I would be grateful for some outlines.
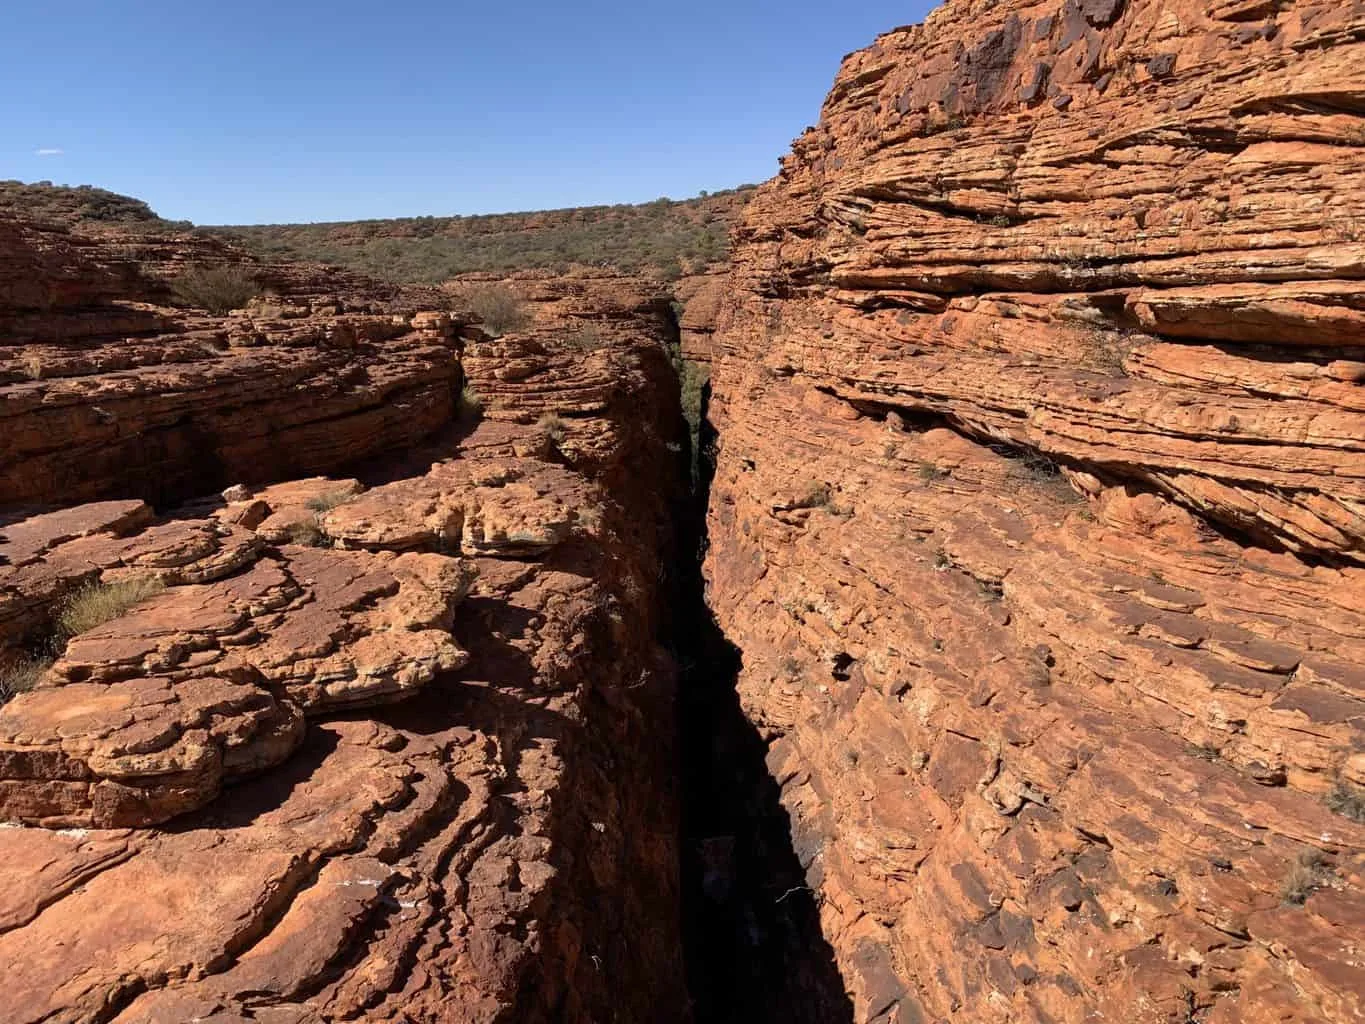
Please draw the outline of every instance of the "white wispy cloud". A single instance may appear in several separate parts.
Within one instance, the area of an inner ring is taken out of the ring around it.
[[[64,151],[62,148],[48,147],[40,148],[35,151],[35,155],[39,157],[51,157],[64,155]]]

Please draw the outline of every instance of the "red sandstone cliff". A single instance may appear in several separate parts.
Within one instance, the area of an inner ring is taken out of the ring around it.
[[[1365,824],[1365,391],[1365,3],[1297,0],[1165,4],[1143,0],[952,1],[918,27],[896,30],[845,61],[819,121],[747,208],[715,348],[713,414],[721,449],[710,502],[709,596],[723,630],[744,652],[739,697],[762,735],[857,1021],[1348,1021],[1365,1019]]]
[[[673,331],[666,298],[618,280],[544,282],[527,295],[531,325],[497,340],[443,312],[376,314],[293,293],[229,317],[197,317],[124,298],[126,282],[67,252],[17,229],[7,235],[20,280],[1,275],[3,297],[39,281],[52,297],[8,299],[22,311],[97,319],[99,332],[76,339],[0,342],[7,368],[42,358],[42,373],[0,376],[4,496],[70,506],[35,516],[7,508],[0,534],[0,671],[21,648],[40,646],[77,588],[138,579],[151,596],[66,640],[33,689],[0,706],[0,974],[5,1021],[214,1022],[688,1020],[680,954],[672,718],[674,666],[659,646],[661,564],[673,557],[670,519],[684,476],[676,383],[663,345]],[[264,483],[156,512],[139,498],[184,494],[221,479]],[[484,407],[455,414],[453,389],[467,377]],[[279,480],[279,476],[346,463],[356,475]],[[118,310],[164,323],[151,330],[110,325]],[[119,499],[71,505],[96,493]]]

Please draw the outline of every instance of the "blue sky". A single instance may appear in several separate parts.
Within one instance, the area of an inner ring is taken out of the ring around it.
[[[67,0],[5,5],[5,59],[0,65],[0,177],[95,185],[144,198],[163,216],[205,223],[250,223],[506,211],[683,197],[770,177],[793,137],[814,120],[842,56],[895,26],[921,21],[932,5],[924,0],[835,4],[822,0],[634,0],[505,0],[473,4],[452,0],[214,0]]]

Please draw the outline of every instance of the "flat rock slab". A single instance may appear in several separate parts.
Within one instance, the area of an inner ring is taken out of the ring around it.
[[[455,611],[473,576],[466,563],[435,553],[372,553],[286,547],[233,576],[207,583],[173,586],[114,619],[73,638],[39,687],[0,708],[0,819],[53,826],[121,827],[153,824],[201,806],[218,794],[223,785],[281,763],[301,742],[304,716],[402,700],[468,659],[449,633]],[[202,564],[203,550],[174,545],[169,558],[160,536],[180,523],[127,539],[133,564],[150,549],[163,561]]]

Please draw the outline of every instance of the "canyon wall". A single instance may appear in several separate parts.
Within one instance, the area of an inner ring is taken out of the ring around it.
[[[1365,671],[1365,3],[1296,0],[1160,3],[1147,0],[950,0],[921,26],[895,30],[845,60],[821,115],[750,204],[735,237],[734,266],[712,349],[711,419],[720,437],[709,511],[708,596],[721,628],[743,654],[738,696],[759,733],[858,1022],[1335,1021],[1364,1020]]]
[[[690,1020],[679,937],[678,816],[672,723],[676,668],[662,647],[665,565],[674,559],[672,518],[686,480],[686,442],[667,345],[676,333],[667,297],[616,278],[541,283],[525,295],[530,322],[498,338],[445,311],[378,313],[351,291],[301,298],[303,285],[242,312],[213,318],[125,298],[129,282],[59,232],[9,227],[16,277],[0,275],[9,309],[97,323],[80,341],[39,326],[35,342],[11,330],[0,344],[4,499],[63,506],[34,516],[9,503],[0,527],[0,680],[27,651],[34,677],[0,709],[0,964],[7,1022],[172,1022]],[[170,323],[152,331],[111,325],[116,315]],[[218,498],[197,489],[222,480],[234,484]],[[296,476],[346,463],[347,475]],[[161,435],[185,439],[185,449],[157,447]]]

